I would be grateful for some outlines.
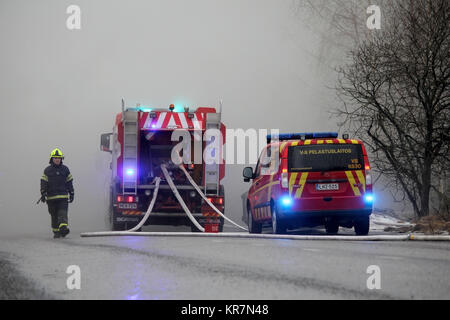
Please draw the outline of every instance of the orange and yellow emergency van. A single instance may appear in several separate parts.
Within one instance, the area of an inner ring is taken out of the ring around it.
[[[304,133],[282,134],[267,137],[268,144],[262,151],[254,170],[249,166],[243,170],[244,181],[252,183],[247,196],[247,220],[250,233],[261,233],[263,225],[271,225],[274,234],[282,234],[291,228],[325,226],[326,234],[337,234],[340,226],[354,229],[357,235],[367,235],[369,231],[369,222],[373,207],[372,181],[368,156],[362,141],[350,139],[345,134],[340,140],[337,133],[322,133]]]

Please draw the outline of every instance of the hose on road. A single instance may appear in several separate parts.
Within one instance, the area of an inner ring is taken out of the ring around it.
[[[201,196],[210,207],[223,218],[227,221],[239,228],[245,231],[248,231],[248,229],[239,225],[227,217],[214,206],[205,195],[198,186],[189,174],[182,164],[179,167],[184,173],[191,184]]]
[[[172,191],[178,200],[180,204],[191,221],[197,228],[199,231],[204,232],[205,230],[196,220],[193,216],[180,195],[173,182],[168,172],[165,164],[162,164],[161,167],[163,173]]]
[[[143,218],[139,223],[139,224],[132,228],[127,231],[129,232],[133,232],[138,230],[144,225],[148,218],[152,210],[156,200],[158,192],[161,179],[162,178],[158,177],[155,179],[156,183],[153,195],[153,197],[149,206]]]

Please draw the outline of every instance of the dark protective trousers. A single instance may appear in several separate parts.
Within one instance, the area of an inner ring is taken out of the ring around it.
[[[48,206],[48,210],[51,216],[51,222],[52,230],[54,233],[58,233],[60,228],[65,225],[67,228],[68,226],[68,200],[66,199],[55,199],[57,200],[53,200],[47,201]]]

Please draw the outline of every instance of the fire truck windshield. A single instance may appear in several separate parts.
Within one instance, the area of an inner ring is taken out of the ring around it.
[[[323,145],[314,145],[289,147],[288,152],[288,163],[289,171],[293,172],[328,171],[362,170],[364,169],[363,156],[361,146],[357,144],[325,144]]]

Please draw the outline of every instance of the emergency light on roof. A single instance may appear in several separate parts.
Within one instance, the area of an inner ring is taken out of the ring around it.
[[[267,135],[267,143],[270,143],[272,139],[277,139],[280,141],[286,140],[305,139],[318,139],[333,138],[337,138],[339,133],[335,132],[317,132],[315,133],[289,133],[276,135]]]

